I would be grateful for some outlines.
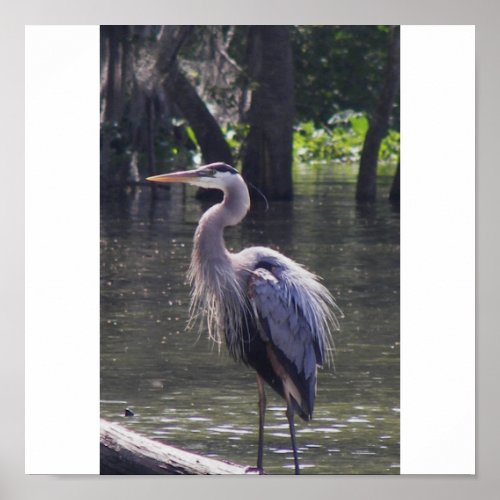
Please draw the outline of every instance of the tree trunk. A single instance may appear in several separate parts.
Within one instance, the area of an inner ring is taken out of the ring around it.
[[[250,127],[243,159],[243,173],[246,179],[257,186],[268,198],[285,200],[291,199],[293,194],[291,173],[294,106],[294,88],[292,55],[288,26],[251,26],[249,33],[250,55],[249,67],[250,74],[256,88],[253,92],[249,118]]]
[[[100,33],[101,56],[105,61],[101,60],[101,119],[104,126],[101,130],[101,179],[120,181],[124,176],[123,172],[111,162],[111,153],[112,127],[121,120],[124,106],[124,93],[126,50],[128,27],[124,26],[101,26]]]
[[[229,146],[217,122],[193,86],[176,65],[172,69],[166,83],[166,91],[171,101],[175,103],[192,128],[202,154],[204,163],[222,162],[233,165],[233,157]],[[199,188],[196,197],[200,199],[207,199],[218,201],[222,200],[222,193],[218,190]]]
[[[125,51],[124,47],[128,28],[125,26],[101,26],[101,34],[102,44],[106,47],[101,49],[101,55],[107,48],[107,70],[105,90],[106,90],[105,100],[104,119],[107,122],[118,121],[121,117],[123,105],[123,90]],[[104,70],[104,65],[101,65],[101,69]]]
[[[100,471],[101,475],[134,474],[140,475],[191,474],[254,474],[258,472],[253,468],[240,465],[207,457],[161,443],[136,433],[120,425],[101,419],[100,430]]]
[[[400,31],[399,26],[393,28],[389,50],[385,76],[380,96],[373,115],[370,120],[370,124],[364,142],[360,163],[356,194],[356,200],[360,202],[373,202],[376,198],[376,174],[379,151],[381,142],[387,132],[393,104],[399,90],[400,76]]]
[[[193,30],[194,26],[183,26],[179,27],[163,26],[161,34],[158,41],[159,47],[158,57],[156,65],[157,71],[164,80],[166,93],[171,101],[175,104],[186,119],[194,132],[205,162],[210,163],[220,161],[231,164],[233,163],[231,151],[217,122],[199,95],[194,87],[184,75],[177,63],[177,55],[181,47]]]
[[[193,86],[176,65],[171,71],[168,79],[166,83],[166,90],[171,100],[175,103],[186,119],[193,130],[202,153],[205,163],[224,162],[233,165],[233,159],[230,148],[226,141],[218,124]]]

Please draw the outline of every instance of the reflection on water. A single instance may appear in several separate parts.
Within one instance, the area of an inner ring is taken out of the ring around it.
[[[126,195],[102,199],[101,229],[101,411],[104,418],[118,422],[144,434],[193,451],[243,464],[255,465],[257,452],[257,394],[254,372],[228,358],[224,346],[220,349],[208,341],[204,332],[185,331],[189,301],[189,289],[185,276],[189,263],[192,236],[202,208],[182,186],[175,186],[170,190],[157,190],[156,200],[152,200],[150,187],[138,188]],[[354,474],[399,473],[399,214],[383,198],[375,207],[360,209],[354,204],[354,185],[348,182],[336,182],[324,175],[314,182],[297,182],[295,199],[292,203],[273,202],[267,212],[263,204],[255,203],[243,224],[226,230],[226,245],[236,251],[250,245],[266,245],[279,250],[321,276],[346,315],[336,339],[335,372],[331,367],[319,370],[318,393],[313,420],[307,424],[296,418],[300,462],[303,473]],[[265,440],[264,465],[268,473],[290,473],[294,470],[284,402],[269,389]],[[135,417],[123,418],[126,406],[134,411]],[[388,189],[381,186],[381,198]]]

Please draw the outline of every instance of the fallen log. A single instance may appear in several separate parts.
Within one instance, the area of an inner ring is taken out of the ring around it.
[[[209,474],[256,474],[255,468],[240,465],[207,457],[180,449],[148,438],[117,424],[101,419],[100,432],[100,473],[104,475],[121,475],[125,474],[140,475],[173,474],[177,475],[184,474],[204,475]]]

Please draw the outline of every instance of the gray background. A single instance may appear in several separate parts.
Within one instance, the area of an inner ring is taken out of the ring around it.
[[[500,442],[497,427],[500,421],[499,380],[500,338],[497,319],[500,244],[498,198],[500,170],[496,156],[498,139],[500,46],[499,39],[500,3],[495,0],[362,0],[309,0],[297,3],[273,0],[184,0],[180,2],[152,0],[87,0],[79,2],[68,0],[21,0],[10,2],[3,0],[1,8],[0,24],[1,80],[0,161],[2,172],[0,179],[1,254],[0,293],[1,348],[0,353],[0,499],[53,499],[158,498],[249,499],[257,496],[293,499],[310,496],[334,498],[406,499],[435,498],[469,499],[497,498],[499,488]],[[476,476],[354,477],[331,476],[299,477],[168,477],[24,476],[24,129],[24,24],[172,24],[379,24],[475,24],[477,49],[477,349],[477,417]]]

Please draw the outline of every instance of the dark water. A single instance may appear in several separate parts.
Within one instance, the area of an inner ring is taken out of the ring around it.
[[[202,208],[182,186],[175,186],[171,191],[161,190],[156,201],[152,201],[150,187],[138,188],[127,196],[105,197],[102,202],[101,230],[101,412],[103,417],[118,422],[144,434],[193,451],[243,464],[255,465],[257,452],[257,393],[254,373],[228,357],[223,346],[220,350],[197,332],[185,330],[189,301],[189,288],[184,277],[189,263],[192,236]],[[297,419],[297,435],[302,473],[355,474],[399,474],[399,360],[399,214],[383,199],[372,209],[358,209],[354,203],[354,185],[348,180],[323,173],[312,179],[298,179],[294,203],[272,203],[268,211],[258,203],[239,227],[226,229],[226,245],[236,251],[254,244],[272,246],[321,276],[345,314],[336,338],[335,370],[326,367],[319,372],[318,393],[313,420],[307,424]],[[264,465],[268,473],[292,473],[293,464],[284,402],[269,389],[265,440]],[[122,417],[126,406],[136,412],[133,418]],[[381,185],[380,194],[383,198],[389,187]]]

